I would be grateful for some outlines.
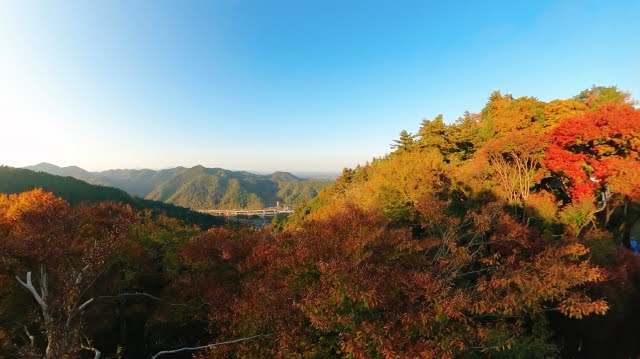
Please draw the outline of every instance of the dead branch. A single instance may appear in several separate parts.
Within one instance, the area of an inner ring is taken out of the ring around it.
[[[113,299],[126,297],[137,296],[141,296],[145,297],[161,302],[165,302],[165,300],[147,293],[141,292],[134,292],[132,293],[121,293],[116,295],[110,296],[100,296],[95,299]],[[187,304],[173,303],[167,303],[171,306],[176,306],[187,307],[193,309],[199,309],[202,307],[195,307]]]
[[[271,336],[274,334],[262,334],[258,335],[222,342],[210,344],[202,346],[194,347],[186,347],[178,349],[158,352],[158,353],[151,357],[151,359],[156,359],[163,355],[169,354],[173,354],[186,351],[196,351],[223,345],[236,343],[250,340],[255,339],[261,337]]]
[[[28,270],[26,278],[26,283],[22,281],[20,277],[16,275],[15,277],[22,286],[29,290],[36,301],[37,301],[41,308],[45,322],[49,322],[51,319],[47,304],[41,295],[37,291],[32,282],[31,275],[33,274]]]

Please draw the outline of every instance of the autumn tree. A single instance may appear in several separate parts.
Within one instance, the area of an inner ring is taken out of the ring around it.
[[[537,182],[543,177],[540,173],[542,169],[542,161],[544,153],[545,145],[539,137],[525,131],[524,133],[514,135],[498,139],[487,144],[482,150],[495,174],[497,181],[500,185],[507,200],[511,204],[520,204],[524,205],[528,199],[532,189]]]
[[[502,95],[500,91],[495,91],[490,94],[489,100],[482,110],[480,114],[481,119],[479,131],[479,136],[482,141],[487,141],[495,137],[498,131],[499,124],[495,121],[500,122],[499,118],[504,109],[508,107],[513,100],[513,96],[509,94]]]
[[[640,179],[638,173],[640,173],[640,111],[629,106],[621,106],[614,104],[609,104],[575,119],[565,121],[553,130],[549,135],[551,143],[545,155],[544,164],[561,178],[572,201],[576,203],[583,201],[591,204],[591,217],[600,210],[605,210],[602,224],[606,226],[615,210],[620,207],[624,208],[640,199]],[[625,215],[623,233],[628,240],[629,230],[638,217]]]
[[[547,311],[553,310],[577,318],[593,313],[603,313],[608,307],[603,301],[590,299],[581,289],[584,284],[602,281],[604,274],[583,259],[589,250],[577,242],[551,243],[534,230],[519,223],[502,211],[498,203],[490,203],[462,218],[447,215],[449,203],[426,195],[412,207],[419,227],[395,225],[373,211],[365,211],[353,205],[323,220],[307,221],[298,229],[283,232],[257,242],[241,268],[245,278],[240,298],[234,303],[230,337],[242,337],[257,333],[272,333],[274,337],[217,350],[201,357],[330,356],[362,358],[371,357],[456,357],[464,354],[497,353],[506,350],[525,356],[548,349],[545,336],[535,340],[528,327]]]
[[[208,334],[202,329],[207,327],[206,318],[201,318],[201,302],[196,298],[182,295],[177,283],[188,283],[178,279],[189,274],[181,271],[182,266],[179,253],[187,246],[191,238],[202,233],[198,227],[190,226],[179,220],[149,211],[137,213],[137,219],[131,226],[126,245],[114,259],[109,269],[101,274],[102,281],[94,305],[90,306],[85,316],[86,320],[103,320],[106,316],[111,319],[106,327],[99,330],[87,331],[87,337],[94,338],[106,356],[116,352],[123,358],[145,358],[162,349],[180,347],[192,339],[194,343]],[[187,288],[182,288],[182,292],[189,292]]]
[[[545,115],[544,108],[546,104],[533,97],[526,97],[514,98],[511,94],[503,95],[498,91],[494,91],[491,95],[488,102],[481,112],[481,118],[479,134],[483,141],[487,141],[493,138],[504,136],[526,129],[532,132],[541,132],[544,127],[545,119]]]
[[[96,351],[83,337],[82,315],[96,298],[94,290],[99,276],[109,265],[111,259],[123,243],[135,216],[130,208],[108,203],[73,208],[63,200],[41,190],[35,190],[15,195],[0,195],[0,253],[10,272],[15,273],[15,281],[27,291],[39,309],[40,318],[38,327],[46,339],[46,348],[43,354],[45,358],[61,358],[72,355],[85,348]],[[26,347],[24,353],[38,356],[36,347]]]
[[[570,99],[568,100],[554,100],[545,105],[544,110],[544,117],[545,119],[543,125],[545,131],[550,130],[565,120],[581,117],[589,108],[582,102],[574,99]]]

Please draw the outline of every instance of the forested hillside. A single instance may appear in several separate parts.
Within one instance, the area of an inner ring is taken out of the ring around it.
[[[144,198],[158,185],[182,173],[188,169],[184,167],[169,168],[171,169],[155,170],[143,169],[139,170],[121,169],[109,170],[98,172],[96,177],[92,183],[119,188],[129,193],[139,197]]]
[[[201,232],[166,217],[154,218],[111,203],[73,206],[51,194],[37,190],[0,198],[0,278],[0,354],[8,358],[56,358],[83,353],[125,358],[165,358],[173,349],[193,358],[623,358],[640,356],[640,343],[635,339],[640,329],[640,261],[632,247],[640,216],[640,112],[627,94],[613,87],[592,87],[573,98],[544,102],[532,97],[515,98],[495,91],[480,113],[468,113],[450,125],[440,117],[424,120],[415,134],[403,131],[388,155],[344,172],[335,182],[282,223],[270,228],[217,227]],[[174,193],[187,181],[222,187],[241,179],[202,168],[167,190]]]
[[[179,167],[157,171],[148,169],[136,170],[110,170],[98,172],[89,172],[75,166],[61,167],[46,163],[36,165],[27,167],[27,169],[76,178],[92,184],[118,188],[139,197],[195,209],[257,209],[275,205],[279,203],[291,206],[311,199],[322,189],[328,185],[331,181],[315,179],[303,179],[286,172],[276,172],[271,175],[259,175],[247,172],[231,171],[218,168],[207,168],[200,166],[189,168]]]
[[[146,198],[198,209],[209,209],[213,208],[226,209],[242,208],[257,209],[276,205],[278,201],[283,204],[292,205],[300,201],[311,199],[322,189],[328,185],[328,181],[314,180],[302,180],[288,173],[278,172],[271,175],[258,175],[247,172],[237,172],[216,168],[207,168],[200,166],[196,166],[156,187]]]
[[[156,201],[142,199],[130,195],[120,189],[89,184],[83,181],[74,178],[57,176],[42,172],[36,172],[29,170],[0,166],[0,193],[11,194],[27,191],[37,188],[41,188],[62,198],[75,205],[82,203],[96,203],[106,201],[112,201],[118,203],[131,205],[136,211],[149,210],[157,214],[161,213],[181,220],[187,223],[196,225],[203,229],[207,229],[213,226],[222,224],[224,219],[197,212],[181,207]]]
[[[476,339],[493,337],[491,344],[470,343],[465,338],[459,346],[482,348],[481,352],[505,349],[492,344],[501,343],[511,350],[493,356],[516,357],[575,356],[595,358],[636,356],[640,350],[634,339],[620,333],[640,331],[640,313],[633,307],[640,298],[637,256],[630,251],[631,240],[640,238],[640,111],[634,108],[630,95],[611,87],[593,87],[570,99],[544,102],[532,97],[515,98],[495,91],[480,114],[467,113],[454,123],[445,124],[441,116],[423,120],[417,133],[402,132],[392,145],[393,153],[353,169],[346,169],[333,185],[290,217],[285,227],[292,231],[317,223],[336,221],[336,213],[360,211],[380,216],[388,228],[411,230],[413,241],[404,245],[426,254],[432,267],[441,254],[452,267],[440,270],[451,275],[438,296],[461,301],[445,310],[458,309],[443,316],[448,325],[457,318],[466,329],[474,318],[494,317],[506,332],[479,331]],[[373,338],[389,338],[387,318],[371,329],[371,317],[366,318],[361,329],[365,334],[351,334],[359,350],[372,354],[380,350],[372,344]],[[428,321],[439,317],[436,313],[397,313],[407,325],[395,328],[394,333],[421,331],[434,327]],[[367,296],[379,299],[387,290],[359,283],[360,311],[371,305]],[[331,272],[343,286],[374,275],[379,262],[361,277],[344,277],[348,271]],[[371,238],[367,244],[357,242],[358,256],[373,256],[380,239]],[[599,275],[582,272],[580,283],[571,283],[587,266],[601,270]],[[501,292],[492,303],[481,304],[488,295],[485,290]],[[386,349],[398,353],[397,339],[388,341]],[[335,321],[342,316],[336,312],[323,310],[322,315],[332,314]],[[416,345],[417,333],[403,338]],[[468,352],[451,349],[455,356],[467,356]],[[567,287],[545,299],[558,285]],[[429,281],[443,277],[436,272],[428,275]],[[431,294],[414,303],[422,307]],[[364,348],[359,335],[369,338]],[[582,320],[568,320],[555,313]],[[326,259],[316,256],[318,266]],[[575,273],[559,274],[568,268]],[[529,319],[515,321],[521,314]],[[537,301],[542,307],[528,307]],[[504,264],[509,270],[499,274]]]
[[[187,168],[181,167],[160,170],[140,169],[117,169],[95,172],[90,172],[76,166],[61,167],[47,163],[41,163],[36,165],[24,167],[26,169],[62,176],[69,176],[92,184],[118,188],[132,195],[144,198],[158,185],[187,170]]]

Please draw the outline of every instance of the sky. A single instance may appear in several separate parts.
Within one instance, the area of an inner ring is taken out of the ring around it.
[[[444,114],[445,122],[453,122],[466,111],[479,112],[494,89],[518,96],[534,96],[544,101],[571,97],[593,85],[616,86],[640,99],[640,1],[539,0],[535,1],[449,1],[241,0],[195,1],[141,0],[51,1],[0,0],[0,164],[18,167],[47,162],[62,166],[76,165],[89,170],[117,168],[162,168],[199,165],[249,171],[318,171],[337,172],[386,154],[402,129],[416,133],[422,119]]]

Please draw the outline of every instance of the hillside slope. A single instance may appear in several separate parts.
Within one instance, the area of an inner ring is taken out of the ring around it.
[[[202,166],[196,166],[192,168],[179,167],[161,170],[143,169],[139,170],[119,169],[96,172],[89,172],[75,166],[59,167],[46,162],[24,168],[35,171],[39,171],[61,176],[69,176],[96,185],[119,188],[134,196],[196,209],[236,209],[240,208],[255,209],[280,204],[291,205],[312,199],[321,190],[329,185],[331,181],[307,178],[300,178],[288,172],[276,172],[270,175],[259,175],[242,171],[231,171],[219,168],[206,168]]]
[[[555,357],[621,358],[638,356],[640,346],[627,328],[640,321],[640,313],[626,303],[637,303],[640,293],[640,268],[635,246],[640,227],[640,110],[628,95],[613,88],[594,87],[578,97],[544,102],[532,97],[515,98],[495,91],[480,114],[467,113],[455,123],[445,124],[441,116],[423,120],[415,135],[403,130],[392,146],[394,152],[353,169],[345,169],[339,179],[285,220],[283,239],[261,253],[280,253],[271,261],[270,283],[279,283],[255,296],[255,306],[243,305],[254,311],[261,299],[283,287],[290,291],[280,298],[303,297],[303,304],[295,308],[306,312],[283,320],[282,336],[306,330],[311,317],[317,330],[307,342],[341,331],[351,334],[338,337],[354,340],[353,346],[366,353],[363,357],[381,357],[394,350],[398,357],[421,357],[427,342],[435,343],[429,357],[491,357],[496,340],[515,340],[494,357],[514,358]],[[581,267],[607,274],[600,276],[579,275],[579,280],[594,280],[563,289],[561,296],[576,290],[564,301],[558,296],[544,298],[548,289],[574,276]],[[441,338],[461,340],[460,353],[438,353]],[[360,334],[375,333],[363,341],[376,344],[360,346]],[[315,341],[320,352],[327,346],[325,341]],[[384,223],[379,231],[371,217]],[[282,273],[292,273],[286,286]],[[511,320],[521,312],[525,321]],[[266,319],[286,315],[284,310]],[[306,340],[296,336],[290,344]],[[470,337],[469,332],[488,325]],[[250,316],[246,310],[237,319]],[[403,272],[413,266],[414,274]],[[404,232],[408,240],[399,243]],[[250,283],[258,289],[264,283]],[[362,326],[350,324],[361,319]],[[369,232],[369,238],[357,237]],[[477,344],[488,339],[490,344]]]
[[[30,170],[14,168],[6,166],[0,166],[0,193],[10,194],[23,192],[36,188],[41,188],[66,200],[75,205],[84,202],[94,203],[104,201],[112,201],[130,205],[137,210],[150,210],[157,214],[162,213],[181,220],[187,223],[197,225],[203,229],[222,224],[223,220],[219,218],[170,204],[138,198],[127,193],[120,189],[90,184],[74,178],[58,176],[42,172],[35,172]]]
[[[147,196],[156,186],[187,170],[184,166],[161,170],[139,169],[116,169],[94,172],[90,172],[76,166],[61,167],[48,163],[44,162],[36,165],[24,167],[26,169],[38,172],[43,172],[60,176],[69,176],[86,182],[92,184],[118,188],[123,190],[130,194],[143,198]]]
[[[271,175],[258,175],[247,172],[231,171],[219,168],[207,168],[200,166],[195,166],[156,187],[146,198],[192,208],[247,208],[252,209],[275,205],[279,202],[288,205],[293,205],[299,201],[311,199],[322,189],[328,185],[327,181],[307,179],[301,179],[289,173],[277,172]]]
[[[133,195],[143,198],[153,191],[155,187],[164,182],[187,170],[185,167],[178,167],[169,169],[157,170],[143,169],[139,170],[123,169],[118,169],[96,172],[96,177],[92,183],[115,187],[123,190]]]

